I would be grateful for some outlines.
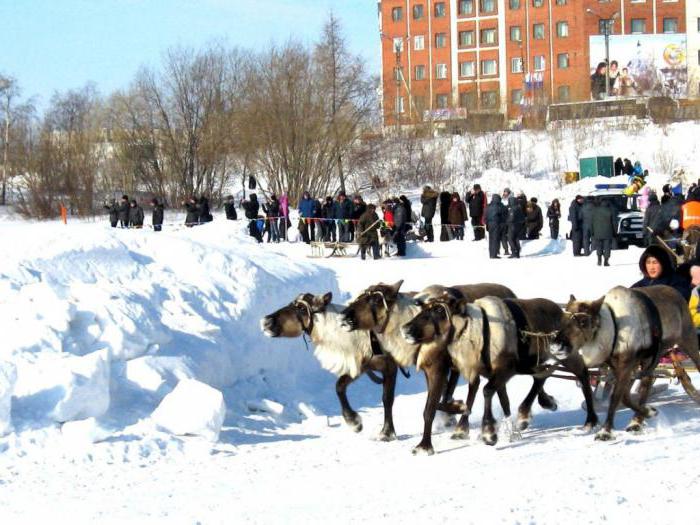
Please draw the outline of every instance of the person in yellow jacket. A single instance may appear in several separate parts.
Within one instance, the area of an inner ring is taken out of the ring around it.
[[[693,264],[690,268],[691,284],[693,288],[691,292],[691,296],[689,302],[689,307],[694,326],[700,331],[700,262],[698,262]]]

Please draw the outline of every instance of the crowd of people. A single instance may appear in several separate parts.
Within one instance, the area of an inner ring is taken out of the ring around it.
[[[128,195],[123,195],[120,201],[114,199],[104,204],[104,208],[108,210],[109,219],[111,227],[132,228],[141,229],[144,225],[145,214],[142,208],[138,203],[136,199],[129,199]],[[151,203],[153,208],[152,217],[152,224],[154,231],[161,231],[164,217],[164,208],[162,203],[159,203],[158,199],[152,198]]]

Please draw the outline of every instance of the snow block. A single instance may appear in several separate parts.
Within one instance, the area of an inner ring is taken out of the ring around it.
[[[67,369],[61,374],[63,380],[60,385],[64,393],[51,412],[52,419],[57,422],[63,422],[102,416],[108,410],[110,402],[109,384],[110,380],[110,362],[108,350],[101,350],[82,357],[71,358],[66,360]]]
[[[11,400],[17,375],[15,366],[11,363],[7,362],[0,362],[0,436],[9,432],[11,428]]]
[[[218,440],[220,431],[225,417],[226,408],[222,393],[206,384],[192,379],[182,379],[171,393],[165,396],[151,416],[159,429],[178,435],[192,435],[201,436],[213,442]]]
[[[83,420],[66,422],[61,426],[61,432],[63,437],[66,442],[79,447],[99,442],[109,437],[111,433],[107,430],[100,426],[96,419],[91,417]]]

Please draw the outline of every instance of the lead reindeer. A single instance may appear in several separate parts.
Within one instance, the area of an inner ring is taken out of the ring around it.
[[[558,364],[548,352],[547,341],[561,327],[563,312],[558,305],[545,299],[520,300],[509,298],[486,297],[473,301],[446,296],[426,301],[421,312],[401,329],[406,341],[431,345],[435,350],[442,349],[447,352],[460,373],[469,382],[469,394],[464,413],[455,430],[456,437],[465,437],[468,432],[468,420],[481,377],[489,379],[484,388],[484,412],[482,424],[482,441],[493,446],[497,441],[492,405],[493,394],[499,393],[505,417],[510,418],[509,403],[504,404],[501,396],[509,379],[517,374],[533,375],[533,386],[519,408],[519,428],[527,428],[531,419],[531,407],[535,397]],[[575,355],[564,360],[561,364],[579,379],[587,405],[585,428],[593,428],[597,422],[588,373],[581,359]]]
[[[579,301],[572,295],[566,307],[565,322],[550,346],[554,356],[563,359],[579,353],[588,367],[597,367],[605,363],[611,367],[615,380],[605,423],[596,436],[597,441],[613,439],[614,417],[620,401],[635,412],[626,430],[639,433],[646,418],[656,415],[657,411],[646,403],[654,378],[653,372],[663,354],[674,348],[688,354],[700,372],[700,356],[698,352],[698,339],[691,319],[686,301],[676,290],[667,286],[654,286],[630,289],[619,286],[610,290],[605,296],[593,301]],[[630,389],[637,372],[641,373],[638,402],[631,398]]]

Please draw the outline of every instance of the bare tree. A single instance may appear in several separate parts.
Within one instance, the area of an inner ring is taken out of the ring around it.
[[[6,192],[8,176],[8,156],[10,144],[10,128],[12,120],[13,100],[19,96],[19,88],[16,80],[11,77],[0,75],[0,101],[2,101],[2,107],[0,111],[2,111],[4,124],[2,137],[3,145],[3,157],[2,186],[0,194],[0,205],[6,205]]]

